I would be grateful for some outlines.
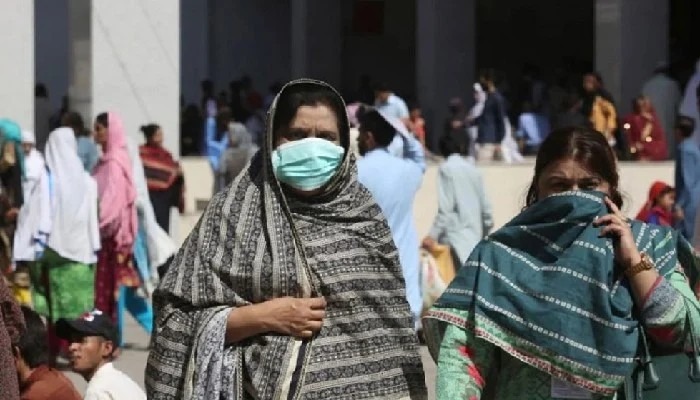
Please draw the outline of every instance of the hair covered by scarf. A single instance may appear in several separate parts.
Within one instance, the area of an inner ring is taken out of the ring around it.
[[[102,157],[94,169],[93,174],[98,186],[100,225],[100,231],[103,238],[111,238],[115,241],[117,250],[123,252],[130,253],[137,233],[136,192],[133,176],[131,161],[129,157],[125,133],[121,120],[114,112],[108,112],[107,142],[104,147]]]
[[[425,395],[424,378],[396,249],[384,217],[368,191],[357,181],[354,157],[347,152],[337,173],[313,202],[305,202],[287,195],[272,173],[271,156],[273,141],[272,123],[279,98],[279,94],[270,111],[265,145],[227,189],[217,194],[176,257],[154,296],[157,328],[146,371],[146,385],[149,398],[244,399],[243,381],[255,389],[257,399],[295,398],[316,399],[341,398],[351,392],[368,397],[424,399]],[[327,315],[322,329],[314,339],[302,342],[289,336],[268,333],[233,345],[223,346],[228,307],[240,307],[284,296],[299,297],[325,296],[327,303]],[[325,83],[307,80],[290,82],[280,93],[299,83],[329,89]],[[346,127],[340,133],[346,148],[349,134]],[[341,125],[347,127],[347,117],[343,111]],[[384,372],[371,375],[372,370]]]

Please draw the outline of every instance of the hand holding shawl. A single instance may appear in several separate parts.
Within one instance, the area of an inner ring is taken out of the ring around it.
[[[536,203],[478,245],[456,278],[426,317],[425,326],[429,348],[436,358],[445,324],[453,324],[474,332],[476,337],[492,343],[508,354],[549,374],[600,394],[612,395],[631,369],[637,348],[639,323],[632,317],[633,301],[628,284],[615,264],[613,246],[610,239],[599,237],[600,229],[592,225],[594,219],[609,213],[602,193],[577,191],[555,195]],[[675,271],[679,263],[686,265],[692,257],[689,245],[670,229],[632,222],[632,230],[638,248],[649,255],[661,276],[667,276]]]

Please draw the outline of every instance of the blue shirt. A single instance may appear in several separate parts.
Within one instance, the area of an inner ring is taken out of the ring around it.
[[[222,156],[228,145],[228,135],[223,135],[221,140],[216,140],[216,131],[217,125],[214,117],[210,117],[206,119],[205,133],[206,155],[212,169],[215,173],[219,170],[219,164]]]
[[[407,106],[404,100],[392,93],[388,98],[386,102],[375,102],[375,108],[384,115],[395,118],[400,119],[404,119],[409,118],[409,111]]]
[[[518,130],[515,137],[525,139],[527,146],[539,146],[548,134],[550,130],[549,122],[547,118],[542,115],[533,113],[522,113],[519,117],[518,126]]]
[[[422,297],[420,287],[420,250],[419,240],[413,217],[413,207],[415,196],[420,187],[425,169],[425,164],[423,147],[415,138],[397,134],[404,141],[404,152],[405,158],[399,158],[392,155],[384,148],[375,149],[367,153],[363,158],[358,161],[358,176],[360,183],[366,186],[373,196],[387,219],[395,243],[398,249],[400,262],[406,284],[407,298],[414,317],[419,318],[422,308]]]
[[[681,224],[680,231],[689,240],[693,239],[697,209],[700,202],[700,148],[695,140],[691,137],[682,141],[678,147],[678,154],[676,159],[675,178],[675,187],[677,195],[677,205],[683,209],[684,215],[684,219]]]
[[[93,139],[89,137],[85,136],[81,136],[77,138],[77,149],[78,155],[81,161],[86,172],[91,173],[93,169],[98,162],[99,158],[99,153],[96,145]]]

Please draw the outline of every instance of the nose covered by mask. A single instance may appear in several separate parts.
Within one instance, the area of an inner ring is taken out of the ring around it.
[[[271,160],[274,174],[278,180],[296,189],[304,191],[312,191],[320,188],[330,181],[342,163],[345,151],[343,147],[324,139],[316,138],[308,138],[285,143],[279,146],[273,151]]]

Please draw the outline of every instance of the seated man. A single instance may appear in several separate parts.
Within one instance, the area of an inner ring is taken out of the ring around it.
[[[98,310],[94,310],[74,320],[58,319],[56,326],[56,330],[59,337],[69,341],[69,354],[72,370],[84,377],[88,384],[84,400],[120,399],[139,400],[145,400],[146,396],[142,389],[130,378],[112,365],[119,340],[116,328],[112,322]]]
[[[81,396],[71,382],[67,379],[65,375],[49,366],[49,353],[47,337],[47,330],[40,316],[32,310],[26,307],[21,307],[25,322],[26,330],[21,336],[18,343],[13,349],[20,388],[20,400],[81,400]]]

